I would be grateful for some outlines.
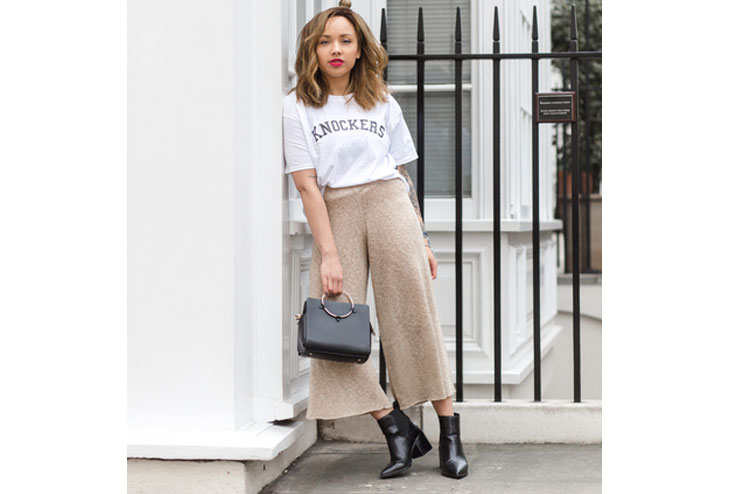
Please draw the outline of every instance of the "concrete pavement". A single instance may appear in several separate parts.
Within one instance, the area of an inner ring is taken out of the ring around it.
[[[424,456],[414,460],[412,468],[399,477],[383,480],[378,477],[380,470],[390,461],[386,444],[319,440],[295,460],[281,476],[262,490],[260,494],[352,494],[380,492],[436,494],[440,493],[479,494],[493,493],[510,494],[576,494],[601,492],[601,444],[463,444],[469,463],[469,475],[462,479],[453,479],[442,476],[438,468],[438,451],[436,446]]]

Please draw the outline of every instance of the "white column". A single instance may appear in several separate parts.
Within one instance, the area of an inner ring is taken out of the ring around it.
[[[199,427],[232,428],[234,424],[234,162],[234,34],[232,1],[222,0],[203,4],[164,0],[151,1],[133,0],[129,3],[128,82],[128,278],[128,417],[131,428],[178,428]]]
[[[282,146],[282,120],[283,80],[286,65],[285,26],[288,5],[284,2],[259,2],[237,1],[235,8],[237,32],[236,160],[237,250],[236,254],[238,283],[236,310],[238,334],[243,335],[242,329],[251,329],[251,339],[237,338],[236,347],[238,380],[245,379],[237,388],[237,393],[251,386],[253,390],[252,419],[262,421],[291,418],[296,412],[293,406],[287,406],[283,400],[289,395],[287,370],[291,353],[297,351],[290,344],[291,321],[283,303],[288,291],[289,279],[286,264],[288,244],[287,203],[285,199]],[[240,406],[240,413],[249,413]]]
[[[129,456],[172,458],[271,458],[303,433],[303,423],[277,427],[267,422],[280,412],[284,393],[284,358],[287,348],[283,318],[283,190],[281,120],[283,57],[281,26],[283,2],[251,2],[244,0],[216,0],[209,2],[183,2],[175,0],[132,0],[129,5],[129,49],[128,294],[128,402]]]

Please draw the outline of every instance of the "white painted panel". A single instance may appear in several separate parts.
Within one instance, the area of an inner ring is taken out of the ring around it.
[[[233,2],[221,0],[185,4],[174,0],[130,1],[128,13],[128,332],[128,423],[131,428],[209,427],[233,428],[235,399],[234,352],[235,228],[234,163],[235,51]]]

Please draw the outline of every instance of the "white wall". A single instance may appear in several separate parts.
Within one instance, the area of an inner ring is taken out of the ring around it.
[[[129,43],[128,198],[129,339],[128,348],[129,424],[138,427],[232,425],[234,398],[234,356],[231,348],[234,336],[234,115],[234,35],[232,2],[223,0],[204,3],[169,0],[148,1],[131,0],[128,12]]]
[[[281,6],[280,2],[130,0],[128,14],[128,101],[129,105],[128,236],[128,417],[130,429],[204,429],[235,430],[253,419],[256,402],[273,403],[282,399],[282,280],[281,231],[283,177],[281,164]]]

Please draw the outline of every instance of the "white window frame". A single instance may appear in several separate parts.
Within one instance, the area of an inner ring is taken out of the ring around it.
[[[481,167],[475,164],[481,163],[480,156],[481,116],[479,110],[479,93],[474,88],[481,87],[481,75],[476,63],[472,61],[471,66],[471,83],[462,83],[462,91],[471,95],[471,197],[462,198],[462,219],[478,219],[482,210],[482,197],[485,189],[481,187]],[[426,197],[424,201],[425,222],[429,225],[429,221],[442,221],[449,222],[455,220],[455,197],[442,198],[436,197]],[[469,20],[471,28],[471,47],[463,46],[463,53],[477,52],[475,47],[478,43],[479,27],[477,17],[481,4],[478,0],[469,0],[471,17]],[[424,84],[424,93],[441,92],[454,95],[455,89],[455,84]],[[417,88],[416,84],[402,85],[390,85],[390,89],[398,93],[409,93],[416,94]],[[387,0],[376,2],[380,13],[380,8],[387,8]],[[371,26],[374,32],[380,34],[380,14],[377,26]],[[416,50],[416,46],[409,46],[406,51],[413,54]],[[416,173],[410,176],[417,187]],[[451,126],[455,125],[454,119],[451,119]],[[414,64],[412,61],[403,63]]]

